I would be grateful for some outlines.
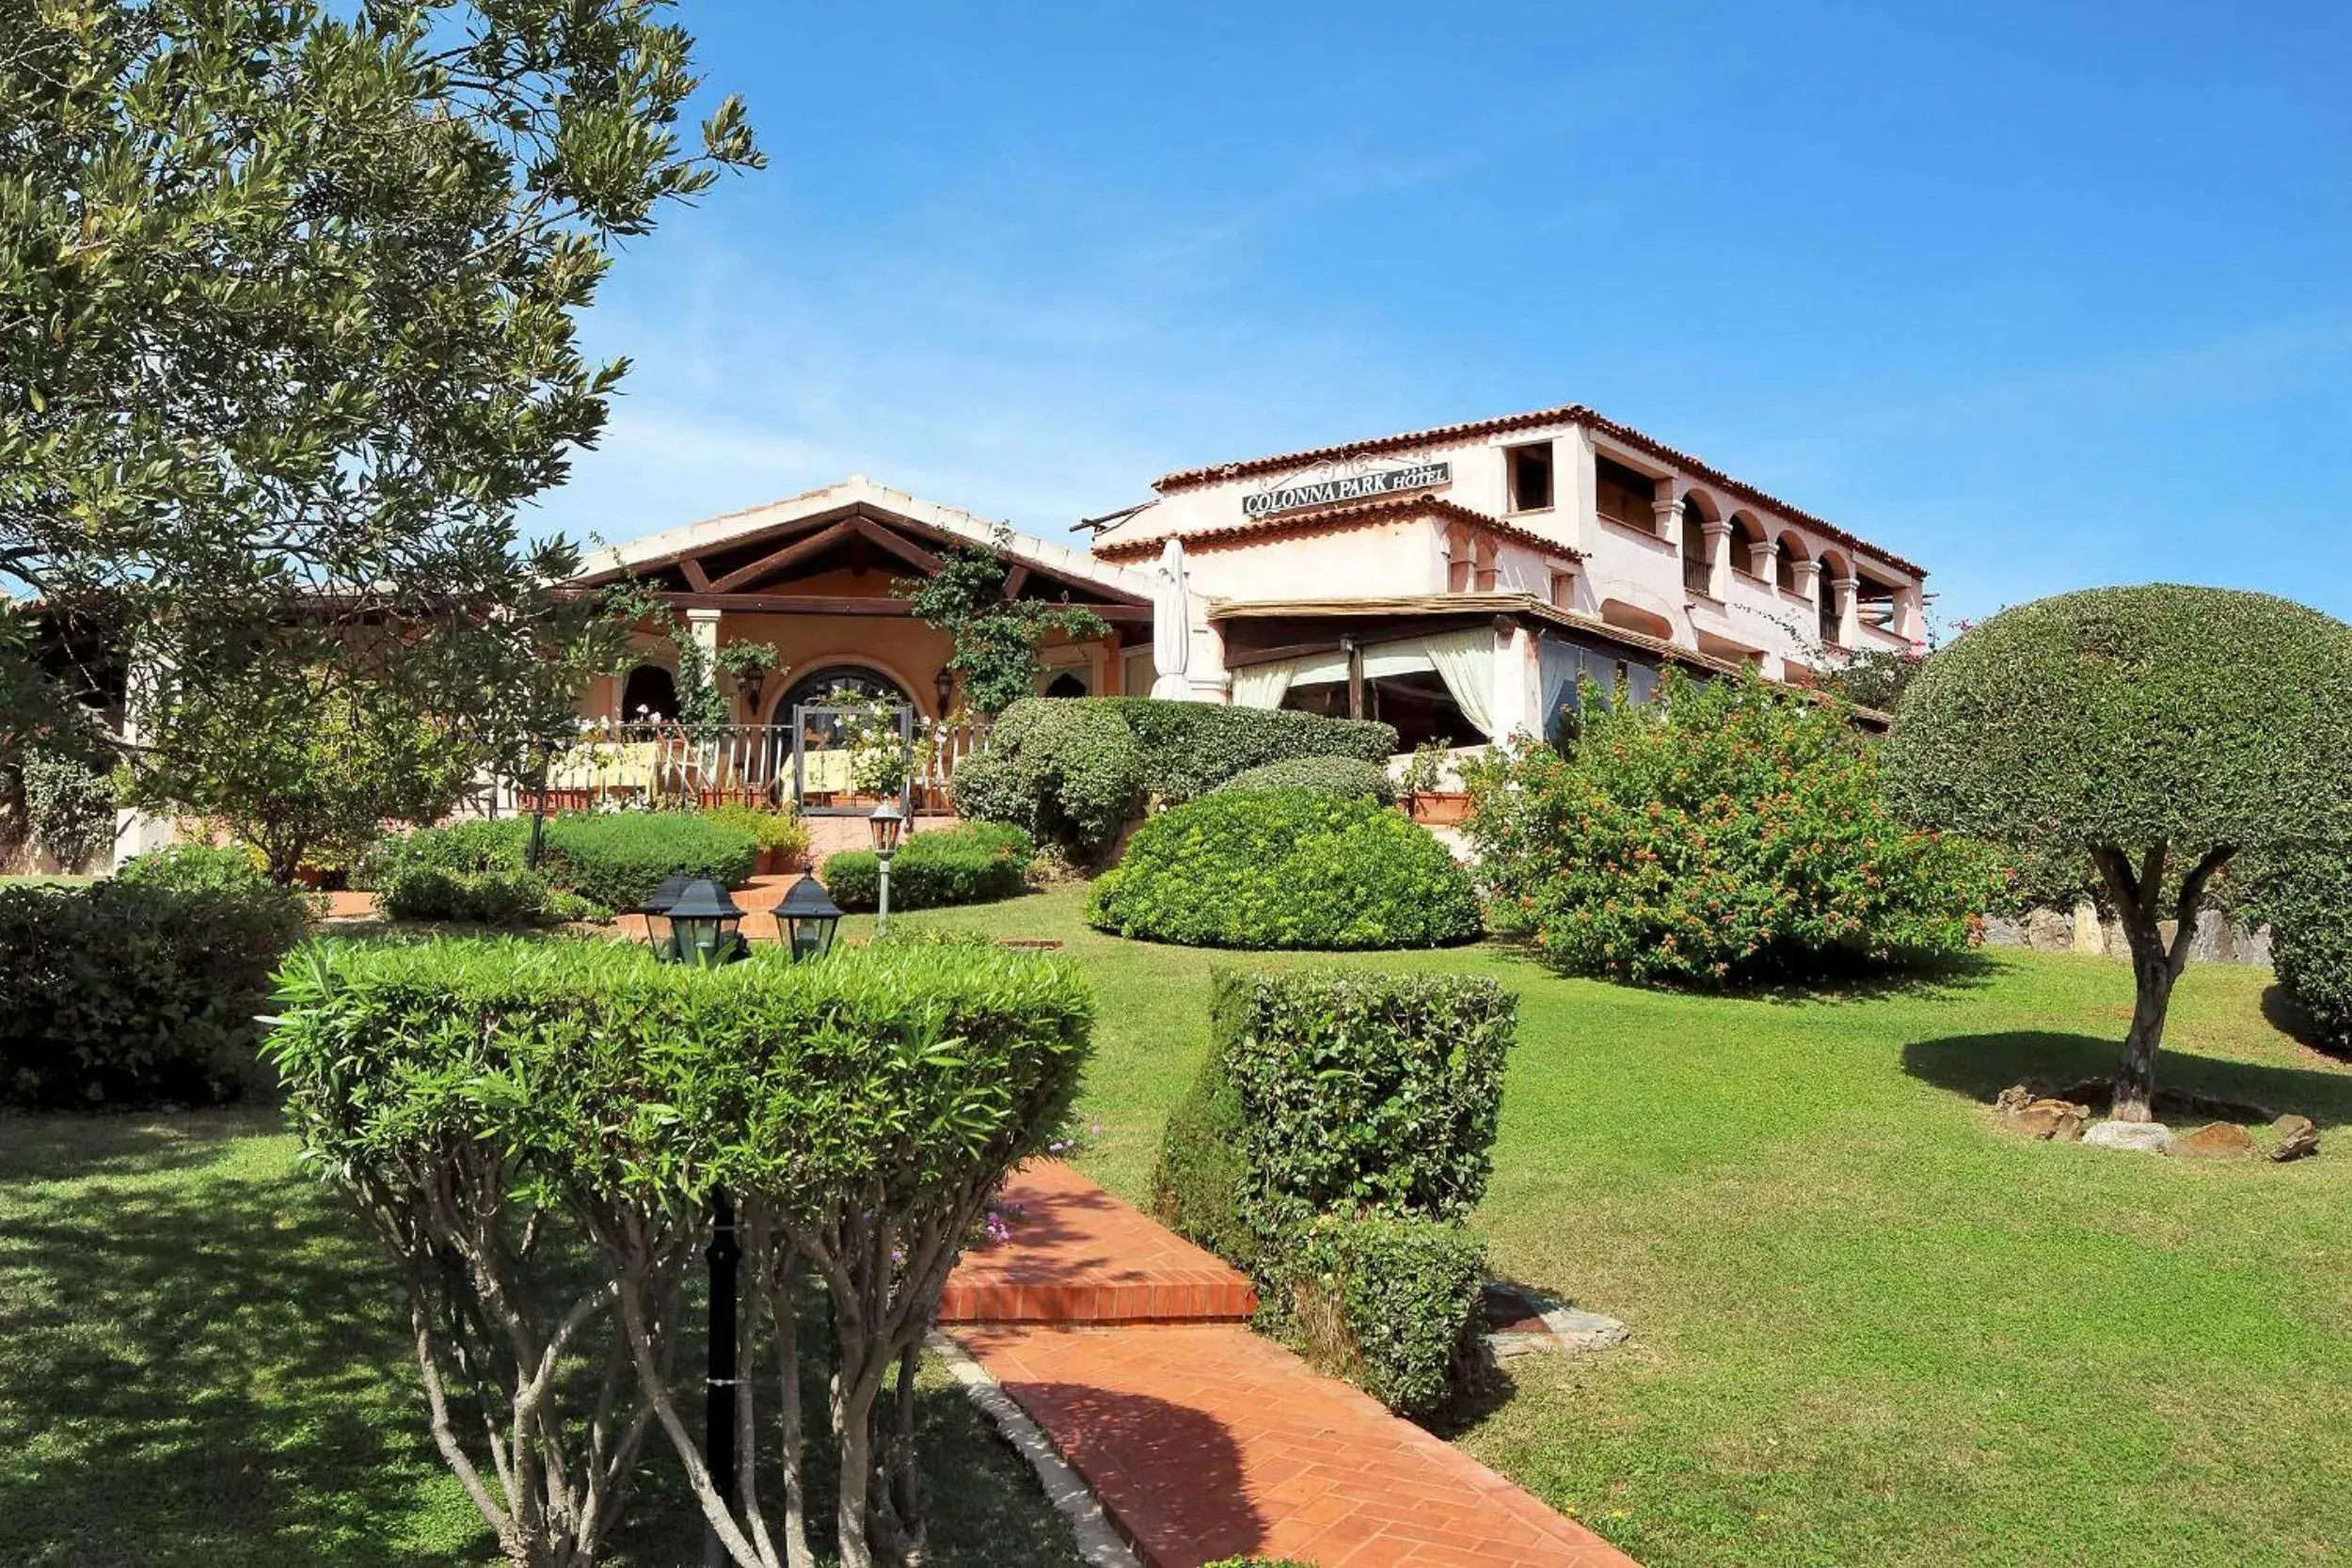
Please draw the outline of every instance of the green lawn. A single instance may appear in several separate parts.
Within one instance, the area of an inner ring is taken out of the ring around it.
[[[354,1215],[294,1167],[294,1145],[272,1112],[249,1110],[154,1117],[0,1117],[0,1564],[12,1568],[468,1568],[498,1560],[487,1531],[430,1446],[399,1287]],[[937,1563],[963,1568],[1078,1568],[1074,1546],[1025,1465],[1002,1445],[944,1373],[931,1373],[923,1403]],[[683,1568],[702,1562],[701,1525],[660,1433],[648,1438],[638,1506],[612,1558],[616,1568]]]
[[[2104,1069],[2128,1015],[2129,975],[2121,963],[2018,955],[1937,986],[1835,999],[1700,1000],[1560,978],[1495,947],[1338,961],[1498,974],[1524,999],[1491,1195],[1479,1217],[1501,1272],[1629,1321],[1634,1344],[1588,1361],[1524,1360],[1459,1441],[1655,1568],[1765,1564],[2301,1564],[2347,1560],[2352,1507],[2352,1140],[2297,1165],[2202,1165],[2012,1139],[1983,1103],[2020,1075],[2067,1080]],[[263,1112],[157,1117],[0,1119],[0,1563],[36,1568],[219,1564],[452,1565],[484,1560],[487,1544],[426,1445],[391,1286],[353,1222],[292,1166],[292,1146]],[[1314,963],[1150,947],[1086,931],[1073,889],[913,921],[1064,941],[1098,982],[1102,1025],[1083,1108],[1102,1127],[1085,1164],[1118,1193],[1142,1198],[1162,1121],[1205,1049],[1206,976],[1216,962]],[[2265,971],[2193,969],[2176,999],[2168,1081],[2352,1123],[2352,1073],[2297,1046],[2264,1020]],[[930,1400],[942,1567],[1071,1563],[1069,1544],[1017,1465],[944,1388]],[[617,1560],[640,1568],[699,1560],[658,1440],[649,1497]]]
[[[2022,1075],[2066,1081],[2105,1070],[2129,1014],[2128,968],[2103,960],[2005,953],[1946,984],[1851,998],[1740,1000],[1677,996],[1561,978],[1494,947],[1338,960],[1499,974],[1522,996],[1491,1195],[1478,1217],[1500,1272],[1630,1322],[1634,1344],[1595,1359],[1517,1361],[1514,1386],[1459,1436],[1471,1451],[1659,1568],[1756,1564],[2304,1564],[2352,1560],[2352,1127],[2314,1161],[2203,1164],[2018,1140],[1998,1129],[1984,1102]],[[934,924],[1065,939],[1102,990],[1100,1049],[1083,1105],[1104,1131],[1087,1166],[1123,1196],[1143,1197],[1161,1120],[1205,1049],[1206,975],[1216,962],[1297,963],[1131,944],[1085,930],[1075,889],[1001,906],[916,917]],[[2314,1116],[2325,1127],[2352,1122],[2352,1072],[2302,1048],[2265,1021],[2265,970],[2192,969],[2175,999],[2165,1081]]]

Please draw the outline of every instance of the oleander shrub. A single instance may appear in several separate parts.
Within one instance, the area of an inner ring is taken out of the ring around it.
[[[239,1098],[253,1079],[259,1015],[268,1012],[270,971],[302,935],[305,916],[299,895],[278,887],[179,888],[155,880],[109,879],[83,886],[24,885],[0,889],[0,1103],[40,1109],[174,1103],[206,1104]]]
[[[1469,1365],[1480,1322],[1480,1291],[1486,1261],[1483,1243],[1460,1223],[1376,1213],[1320,1215],[1295,1234],[1281,1261],[1289,1288],[1290,1334],[1309,1361],[1357,1385],[1400,1415],[1423,1418],[1443,1407]]]
[[[216,846],[183,843],[149,851],[129,859],[116,873],[116,879],[132,885],[166,888],[183,892],[254,891],[272,885],[265,867],[251,849],[242,845]]]
[[[796,1354],[834,1392],[832,1463],[806,1466],[781,1437],[801,1422],[799,1378],[745,1384],[758,1449],[772,1455],[764,1513],[707,1485],[695,1489],[707,1519],[736,1537],[805,1543],[812,1508],[834,1513],[843,1560],[875,1561],[865,1532],[916,1499],[912,1368],[948,1271],[1008,1172],[1049,1145],[1066,1118],[1089,1048],[1093,1001],[1082,974],[1063,960],[980,946],[932,945],[838,950],[821,963],[795,964],[770,948],[716,971],[662,964],[635,943],[509,939],[312,946],[285,966],[270,1046],[309,1167],[351,1195],[401,1266],[422,1364],[461,1407],[488,1418],[454,1423],[440,1444],[484,1476],[544,1477],[545,1562],[582,1560],[617,1514],[643,1435],[659,1426],[694,1474],[701,1413],[675,1402],[680,1339],[703,1307],[684,1288],[702,1274],[715,1194],[732,1197],[747,1301],[741,1322],[747,1368]],[[830,1307],[831,1334],[799,1337],[798,1325]]]
[[[468,820],[438,827],[422,828],[380,839],[362,854],[353,871],[354,886],[386,894],[404,873],[420,867],[464,874],[524,869],[531,823],[527,817],[503,817]]]
[[[1527,747],[1465,765],[1471,811],[1466,825],[1491,893],[1545,959],[1560,969],[1636,982],[1723,986],[1820,976],[1960,953],[1980,937],[1982,914],[2005,883],[1998,857],[1979,844],[1906,827],[1890,813],[1880,785],[1877,753],[1836,706],[1776,692],[1753,677],[1699,682],[1669,670],[1660,702],[1639,706],[1586,704],[1587,720],[1568,752]]]
[[[1189,945],[1231,948],[1333,950],[1426,947],[1471,939],[1479,930],[1477,901],[1470,876],[1427,831],[1372,800],[1296,788],[1213,793],[1148,819],[1131,837],[1120,863],[1096,880],[1087,907],[1089,923],[1123,936]]]
[[[907,835],[890,868],[892,907],[898,911],[989,902],[1017,895],[1026,890],[1028,868],[1036,850],[1026,832],[1007,823],[977,822]],[[819,878],[840,909],[856,911],[875,910],[878,903],[880,863],[872,850],[850,850],[827,858]]]
[[[2316,1034],[2317,1041],[2338,1052],[2352,1051],[2352,853],[2320,849],[2292,855],[2281,865],[2260,876],[2250,900],[2252,914],[2269,927],[2273,965],[2279,981],[2299,1006]]]
[[[1490,977],[1399,975],[1353,969],[1267,974],[1218,971],[1212,979],[1210,1051],[1200,1077],[1168,1123],[1152,1181],[1152,1208],[1171,1227],[1245,1269],[1258,1270],[1305,1223],[1323,1213],[1374,1212],[1451,1220],[1466,1215],[1484,1196],[1508,1055],[1517,1029],[1517,1000]]]
[[[996,721],[982,750],[959,765],[953,784],[958,810],[964,817],[1011,822],[1082,860],[1098,855],[1150,798],[1169,805],[1191,800],[1247,769],[1284,760],[1321,756],[1346,757],[1379,767],[1397,747],[1395,730],[1387,724],[1211,704],[1119,697],[1026,700],[1012,705]]]
[[[118,825],[116,790],[112,780],[72,757],[37,750],[24,752],[17,761],[17,786],[29,836],[60,865],[77,871],[100,859],[113,846]]]
[[[1354,757],[1328,755],[1290,758],[1248,768],[1214,787],[1215,791],[1239,791],[1274,788],[1299,788],[1372,800],[1384,805],[1393,804],[1397,796],[1396,784],[1383,766]]]

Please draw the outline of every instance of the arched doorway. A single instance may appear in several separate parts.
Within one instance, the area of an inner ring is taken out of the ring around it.
[[[802,812],[817,815],[850,813],[869,808],[871,801],[859,794],[850,758],[856,717],[840,711],[880,702],[902,710],[898,726],[901,737],[909,737],[919,710],[905,690],[890,677],[866,666],[840,664],[819,667],[800,677],[781,695],[772,713],[779,781],[789,784]]]
[[[628,672],[623,683],[620,717],[624,722],[654,721],[675,718],[679,710],[675,675],[667,668],[652,664],[641,664]]]
[[[836,705],[836,692],[850,703],[885,701],[914,707],[911,696],[890,677],[866,666],[839,664],[818,668],[795,681],[777,701],[771,721],[787,727],[793,722],[795,708],[803,705]]]
[[[1057,674],[1047,685],[1043,694],[1050,698],[1083,698],[1089,694],[1085,680],[1073,672],[1065,671]]]

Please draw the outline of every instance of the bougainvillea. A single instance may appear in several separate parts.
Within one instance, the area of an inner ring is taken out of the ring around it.
[[[1883,807],[1874,754],[1837,707],[1779,694],[1754,679],[1700,683],[1670,672],[1661,703],[1618,708],[1590,700],[1580,736],[1565,753],[1541,747],[1500,753],[1464,768],[1472,802],[1467,832],[1478,848],[1502,923],[1525,929],[1545,959],[1564,969],[1643,983],[1731,984],[1807,976],[1961,951],[1979,936],[1980,914],[2002,879],[1994,856],[1979,845],[1899,828]]]

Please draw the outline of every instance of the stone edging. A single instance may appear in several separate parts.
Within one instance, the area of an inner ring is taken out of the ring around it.
[[[1070,1525],[1082,1558],[1092,1568],[1140,1568],[1137,1558],[1113,1526],[1101,1504],[1076,1471],[1065,1461],[1038,1426],[983,1368],[946,1333],[933,1329],[928,1337],[928,1348],[941,1359],[967,1395],[1034,1470],[1048,1498]]]

